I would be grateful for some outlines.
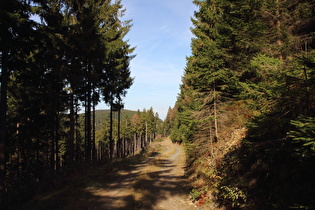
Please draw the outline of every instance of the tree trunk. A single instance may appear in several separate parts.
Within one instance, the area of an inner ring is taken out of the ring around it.
[[[85,110],[86,120],[85,122],[86,126],[85,125],[86,133],[85,140],[86,144],[85,153],[85,158],[86,162],[90,162],[91,160],[91,85],[90,78],[88,78],[87,86],[86,99],[87,102]],[[90,66],[88,66],[88,71],[90,71]]]
[[[283,44],[281,33],[282,33],[281,24],[281,14],[282,16],[280,9],[281,11],[280,4],[282,3],[278,1],[280,0],[276,0],[275,4],[276,8],[276,15],[275,13],[276,23],[277,43],[279,51],[279,57],[282,61],[283,58],[282,53],[282,49],[281,49]]]
[[[133,156],[135,153],[135,151],[137,151],[138,142],[137,139],[137,133],[134,133],[133,142]]]
[[[306,83],[308,82],[308,76],[306,66],[304,63],[303,72],[305,84],[307,84],[306,86],[306,91],[305,89],[306,93],[305,98],[306,108],[306,112],[302,114],[308,115],[308,114],[312,109],[310,97],[311,93],[310,95],[310,85]],[[308,50],[307,43],[305,43],[305,49],[306,55],[306,59],[308,59],[307,53],[308,55]]]
[[[117,125],[118,129],[118,132],[117,130],[118,134],[118,141],[120,145],[119,153],[119,157],[122,157],[122,148],[123,150],[122,144],[122,140],[120,138],[120,108],[118,111],[118,127]]]
[[[36,140],[36,168],[35,179],[40,179],[41,177],[40,160],[40,142],[39,142],[40,140],[39,133],[37,133]]]
[[[109,137],[110,149],[109,147],[110,153],[110,160],[114,159],[113,158],[113,148],[114,150],[113,143],[113,138],[112,134],[113,128],[113,114],[112,107],[113,109],[112,105],[112,101],[110,107],[110,132]]]
[[[148,127],[147,122],[146,120],[145,127],[146,131],[145,132],[145,142],[144,146],[145,148],[148,141]]]
[[[4,49],[2,52],[1,67],[1,91],[0,112],[0,202],[1,204],[3,200],[5,177],[5,169],[6,161],[5,157],[6,137],[6,121],[7,101],[7,90],[8,76],[8,72],[6,63],[7,59],[7,53]]]
[[[89,83],[88,88],[87,101],[88,99],[87,108],[87,161],[90,162],[91,160],[91,98],[90,81]]]
[[[70,112],[69,117],[70,123],[69,138],[67,146],[68,153],[67,162],[68,166],[72,167],[73,162],[74,158],[74,142],[75,124],[75,119],[74,114],[75,116],[74,109],[74,95],[72,87],[70,90]]]
[[[96,131],[95,126],[96,128],[95,121],[95,105],[96,107],[95,99],[93,99],[93,120],[92,125],[93,123],[92,127],[93,131],[92,129],[93,133],[92,131],[93,135],[92,142],[92,161],[94,162],[96,159],[96,138],[95,134],[96,136]]]
[[[77,128],[79,115],[78,114],[78,105],[77,100],[76,98],[76,103],[75,107],[76,105],[75,114],[75,123],[76,127],[75,131],[76,147],[75,156],[76,156],[75,158],[76,162],[80,162],[78,161],[81,160],[80,152],[80,148],[81,140],[79,137],[79,132]]]
[[[217,114],[217,110],[216,95],[216,90],[214,87],[214,121],[215,127],[214,125],[215,129],[215,141],[217,141],[219,137],[218,133],[218,129]]]
[[[210,119],[209,131],[210,143],[210,148],[211,146],[210,150],[211,154],[211,158],[213,158],[213,145],[212,130],[212,124]]]
[[[60,139],[59,132],[59,114],[58,110],[56,114],[55,125],[55,150],[56,160],[55,158],[56,164],[56,171],[59,172],[60,170],[60,164],[59,147],[59,137]]]
[[[51,138],[50,153],[50,165],[52,173],[56,172],[55,171],[55,124],[53,124],[51,130]]]

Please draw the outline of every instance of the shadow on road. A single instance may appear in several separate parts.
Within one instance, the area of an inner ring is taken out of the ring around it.
[[[106,166],[95,168],[94,171],[90,171],[86,174],[75,177],[71,180],[67,181],[64,186],[59,189],[43,194],[39,195],[34,199],[21,207],[11,208],[14,209],[96,209],[158,209],[165,209],[156,207],[162,202],[168,200],[172,197],[177,196],[186,196],[188,191],[188,185],[184,178],[184,176],[176,172],[178,165],[171,158],[158,158],[161,154],[155,151],[148,154],[147,159],[139,158],[137,162],[135,160],[113,164],[110,173]],[[155,169],[150,171],[150,165]]]

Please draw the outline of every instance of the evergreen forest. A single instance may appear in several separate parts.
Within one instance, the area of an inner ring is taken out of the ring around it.
[[[27,201],[40,191],[58,184],[59,178],[85,172],[92,168],[132,156],[142,151],[159,135],[171,139],[174,145],[184,145],[186,156],[185,178],[190,184],[190,200],[203,209],[315,209],[315,4],[315,0],[192,0],[196,7],[192,23],[191,55],[186,58],[186,65],[175,104],[169,108],[165,120],[161,120],[153,108],[135,111],[125,110],[123,100],[135,79],[131,77],[130,64],[135,48],[125,39],[132,26],[132,21],[123,19],[125,10],[120,0],[46,0],[0,0],[0,57],[1,81],[0,124],[0,208]],[[95,110],[99,103],[106,103],[110,110]],[[163,165],[162,159],[154,163]]]
[[[192,55],[188,57],[178,97],[175,106],[169,109],[165,124],[165,132],[171,136],[172,141],[184,143],[189,157],[188,164],[190,175],[195,182],[195,188],[191,192],[192,198],[203,203],[206,198],[228,209],[311,209],[315,208],[315,99],[315,0],[195,0],[198,9],[192,19],[193,25],[192,31],[194,35],[191,44]]]
[[[41,188],[50,188],[61,177],[74,173],[85,171],[93,164],[106,162],[130,155],[144,149],[156,136],[158,127],[161,123],[158,114],[153,112],[153,109],[138,111],[123,110],[123,99],[134,80],[130,75],[130,61],[136,56],[132,54],[135,48],[130,46],[125,38],[131,26],[131,20],[123,20],[125,10],[120,0],[115,1],[105,0],[90,0],[86,1],[66,0],[33,1],[3,0],[0,4],[0,43],[1,75],[0,152],[0,179],[1,209],[7,207],[13,203],[18,203],[29,199]],[[96,105],[101,102],[106,103],[111,109],[104,111],[96,111]]]

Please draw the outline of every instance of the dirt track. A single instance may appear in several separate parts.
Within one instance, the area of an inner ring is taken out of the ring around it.
[[[184,176],[185,156],[182,146],[173,143],[167,138],[162,141],[152,143],[149,148],[148,157],[139,162],[137,158],[130,158],[122,165],[124,161],[120,163],[114,163],[110,166],[106,165],[94,168],[85,174],[81,174],[72,178],[68,178],[58,189],[53,189],[48,192],[39,194],[30,201],[20,206],[20,205],[11,209],[26,209],[39,210],[46,209],[57,210],[96,209],[107,209],[111,210],[122,209],[131,210],[135,209],[140,210],[185,210],[196,209],[196,206],[188,199],[189,189]]]
[[[183,149],[180,145],[174,144],[169,140],[167,139],[161,142],[156,142],[151,145],[151,155],[147,159],[136,165],[131,169],[127,171],[121,171],[120,176],[110,182],[106,187],[98,189],[94,189],[90,191],[95,196],[99,198],[95,204],[95,200],[90,201],[89,207],[93,209],[151,209],[168,210],[172,209],[176,210],[189,209],[197,209],[188,199],[188,192],[187,187],[185,190],[184,168],[185,158]]]

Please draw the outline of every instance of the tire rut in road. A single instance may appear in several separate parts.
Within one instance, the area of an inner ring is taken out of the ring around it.
[[[98,204],[93,207],[96,209],[156,209],[160,210],[165,209],[182,209],[187,210],[196,208],[188,199],[188,190],[186,181],[184,175],[185,158],[183,149],[180,145],[174,144],[168,139],[161,142],[154,142],[150,147],[153,149],[152,156],[138,164],[134,166],[132,170],[121,172],[121,176],[114,180],[106,187],[102,189],[95,190],[93,194],[99,197]]]
[[[182,146],[174,144],[168,139],[167,139],[160,143],[163,149],[160,154],[155,157],[145,168],[138,177],[134,186],[135,197],[137,202],[136,208],[139,209],[196,209],[194,205],[188,200],[188,193],[187,184],[184,175],[185,158]]]

